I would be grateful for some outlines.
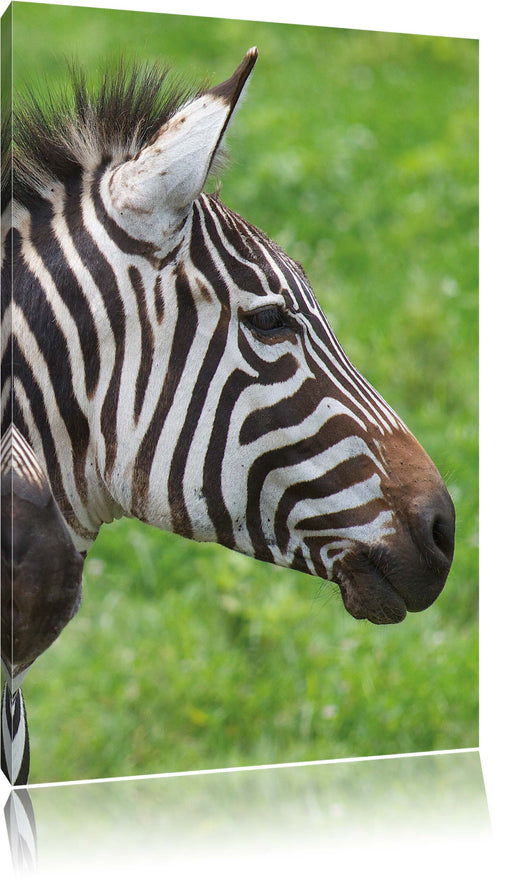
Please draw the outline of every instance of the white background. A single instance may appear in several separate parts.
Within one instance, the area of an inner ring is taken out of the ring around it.
[[[510,303],[512,296],[510,257],[512,247],[510,215],[512,143],[511,139],[510,4],[504,0],[470,3],[459,0],[430,0],[425,4],[402,0],[359,0],[358,4],[323,0],[301,4],[287,0],[267,0],[241,5],[230,0],[180,0],[137,2],[102,2],[73,4],[160,12],[356,28],[472,38],[480,40],[481,107],[480,112],[481,150],[481,287],[481,402],[480,425],[481,451],[481,701],[480,750],[494,835],[493,855],[486,855],[485,880],[505,879],[511,868],[508,846],[512,816],[510,804],[512,765],[510,760],[511,710],[511,617],[512,575],[508,554],[512,549],[510,503],[512,499],[510,417],[512,371],[510,367],[511,338]],[[477,862],[472,869],[439,864],[436,879],[440,881],[451,879],[481,879],[482,866]],[[4,826],[0,818],[0,853],[2,870],[11,866]],[[0,806],[6,802],[10,789],[3,779],[0,783]],[[290,880],[297,869],[290,855],[285,876]],[[418,879],[418,855],[411,866],[410,879]],[[502,863],[501,872],[491,870],[488,863],[495,859]],[[366,879],[363,866],[359,865],[358,880]]]

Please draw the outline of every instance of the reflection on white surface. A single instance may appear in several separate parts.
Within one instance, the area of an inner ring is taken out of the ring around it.
[[[262,879],[308,879],[328,871],[330,879],[345,879],[348,868],[357,870],[357,879],[399,880],[448,879],[451,865],[459,880],[463,871],[475,871],[489,844],[488,814],[479,756],[476,752],[321,764],[29,789],[37,826],[38,879],[105,879],[165,871],[165,879]]]
[[[37,835],[33,807],[30,795],[27,788],[12,790],[4,809],[7,834],[9,841],[13,866],[19,874],[37,871]]]

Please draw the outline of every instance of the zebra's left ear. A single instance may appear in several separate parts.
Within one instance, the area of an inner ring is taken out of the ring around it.
[[[134,157],[114,169],[108,183],[110,208],[119,224],[137,238],[146,238],[149,226],[153,235],[160,230],[163,236],[167,235],[202,191],[223,136],[257,59],[257,48],[248,51],[242,62],[230,78],[179,109],[160,129],[147,145]]]

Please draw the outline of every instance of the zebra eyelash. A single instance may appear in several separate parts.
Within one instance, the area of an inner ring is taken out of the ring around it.
[[[242,319],[245,325],[257,336],[261,338],[275,339],[282,336],[287,332],[292,332],[296,334],[300,331],[300,325],[283,307],[276,305],[272,305],[247,313],[243,314]]]

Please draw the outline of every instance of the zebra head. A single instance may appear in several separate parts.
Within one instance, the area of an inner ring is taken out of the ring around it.
[[[45,395],[45,419],[36,416],[37,402],[19,379],[18,418],[48,470],[54,493],[82,551],[103,522],[124,513],[198,541],[213,541],[256,558],[316,575],[339,585],[346,608],[354,616],[378,623],[399,622],[410,611],[422,610],[434,601],[445,583],[454,551],[454,508],[436,467],[403,423],[348,360],[320,308],[302,268],[265,235],[202,189],[221,151],[221,142],[258,55],[252,48],[229,80],[181,104],[146,138],[143,123],[133,132],[131,145],[96,156],[98,109],[82,111],[81,121],[66,138],[79,172],[55,182],[40,174],[41,205],[33,210],[28,199],[17,215],[19,261],[43,304],[50,307],[67,355],[39,339],[29,387],[58,375],[58,393]],[[24,315],[17,344],[28,362],[37,317]]]

